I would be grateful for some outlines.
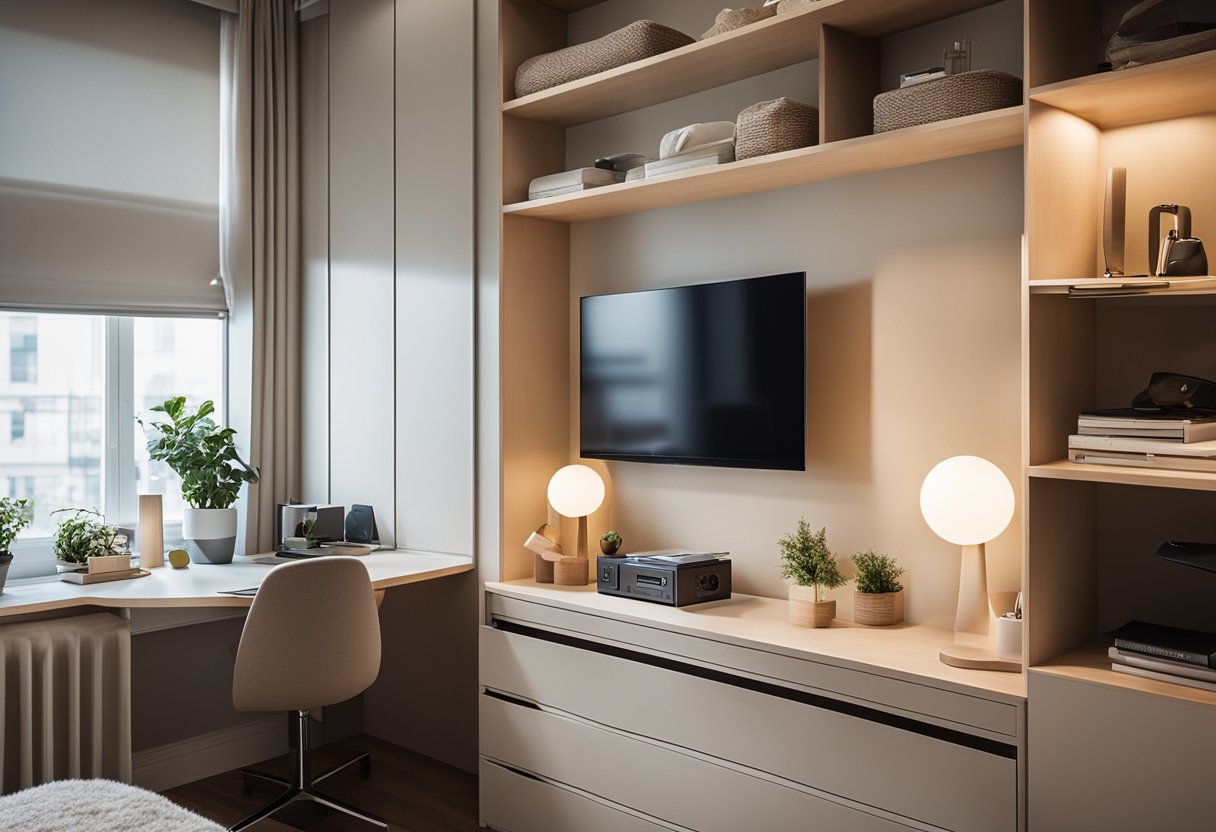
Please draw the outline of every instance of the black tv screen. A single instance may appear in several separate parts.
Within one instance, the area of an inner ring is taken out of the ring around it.
[[[580,452],[583,457],[610,460],[764,469],[805,470],[805,272],[670,288],[583,297],[580,303]]]

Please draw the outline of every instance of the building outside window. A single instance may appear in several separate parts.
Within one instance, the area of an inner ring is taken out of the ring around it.
[[[30,316],[14,316],[9,323],[10,365],[10,381],[14,383],[37,383],[38,344],[37,333],[37,318]]]

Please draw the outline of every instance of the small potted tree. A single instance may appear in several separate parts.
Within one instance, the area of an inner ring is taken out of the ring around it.
[[[193,413],[187,410],[185,397],[178,396],[152,408],[151,412],[164,413],[168,421],[139,422],[152,434],[147,447],[150,458],[165,462],[182,480],[182,495],[189,507],[185,511],[182,530],[192,560],[196,563],[230,563],[235,550],[237,525],[236,511],[233,507],[243,483],[257,483],[260,473],[239,457],[234,441],[235,429],[220,427],[211,417],[215,410],[213,401],[205,401]]]
[[[31,500],[2,497],[0,501],[0,594],[2,594],[13,556],[9,549],[16,536],[33,521],[33,508]]]
[[[114,571],[130,567],[130,555],[126,551],[128,540],[117,528],[106,523],[103,516],[94,509],[69,509],[53,511],[52,516],[61,515],[53,540],[53,549],[61,572],[90,571],[90,559],[122,557],[122,561],[107,562],[103,567],[100,561],[91,571]]]
[[[857,568],[856,589],[854,596],[854,619],[857,623],[870,626],[888,626],[901,622],[903,618],[903,586],[898,579],[905,571],[888,555],[869,550],[853,554],[851,559]]]
[[[826,599],[826,591],[843,585],[845,581],[826,542],[826,529],[822,528],[813,534],[806,520],[801,518],[795,533],[783,536],[778,542],[782,561],[781,576],[794,580],[795,584],[789,588],[789,619],[792,624],[807,627],[828,627],[835,616],[837,602]]]

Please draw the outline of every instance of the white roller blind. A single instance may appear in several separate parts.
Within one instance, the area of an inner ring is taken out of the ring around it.
[[[0,306],[140,314],[216,314],[225,310],[223,290],[209,284],[219,271],[218,224],[219,156],[219,10],[185,0],[38,0],[31,2],[0,2]]]

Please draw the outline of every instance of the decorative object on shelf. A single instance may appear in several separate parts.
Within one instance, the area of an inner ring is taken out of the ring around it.
[[[650,20],[639,20],[598,39],[533,57],[520,65],[516,72],[514,88],[516,97],[521,97],[667,52],[696,42],[693,38],[681,32]]]
[[[11,544],[22,530],[29,526],[33,519],[33,504],[31,500],[8,497],[0,497],[0,594],[2,594],[13,556],[10,550]]]
[[[1112,167],[1108,169],[1104,202],[1103,223],[1103,247],[1105,266],[1104,277],[1124,276],[1125,263],[1126,199],[1126,167]]]
[[[879,133],[1016,106],[1022,104],[1023,88],[1021,79],[999,70],[977,70],[934,80],[904,88],[881,93],[874,100],[874,132]]]
[[[1179,3],[1175,0],[1147,0],[1136,4],[1124,14],[1117,29],[1108,44],[1107,56],[1112,68],[1118,70],[1177,58],[1216,49],[1216,10],[1210,2]]]
[[[179,569],[188,568],[190,560],[189,553],[184,549],[176,547],[170,549],[167,556],[170,564],[173,569]]]
[[[667,132],[660,141],[659,160],[666,160],[703,148],[714,146],[726,141],[733,141],[736,134],[736,124],[732,121],[717,121],[715,122],[695,123]]]
[[[557,585],[572,586],[582,586],[588,583],[589,575],[587,517],[601,506],[606,494],[604,482],[597,472],[585,465],[573,464],[559,469],[551,478],[547,491],[548,503],[561,515],[571,518],[578,518],[574,556],[567,553],[554,565],[554,581]]]
[[[947,73],[945,67],[941,66],[933,66],[900,75],[900,89],[904,88],[928,81],[946,77]]]
[[[971,72],[971,41],[965,38],[954,42],[952,47],[946,48],[943,52],[943,67],[947,76],[953,76]]]
[[[162,496],[157,494],[140,494],[139,499],[138,536],[138,549],[140,557],[140,565],[144,568],[155,568],[162,567],[164,563],[163,508]]]
[[[649,179],[653,177],[732,162],[735,158],[734,139],[724,139],[719,141],[663,159],[647,163],[642,170],[645,178]]]
[[[130,555],[127,549],[128,538],[114,526],[106,524],[103,516],[95,509],[61,509],[53,512],[51,516],[62,515],[53,538],[53,550],[58,561],[58,569],[61,574],[78,572],[96,575],[120,571],[131,572]]]
[[[1023,617],[1022,594],[1019,590],[1016,597],[1014,610],[1001,616],[997,621],[997,656],[1003,659],[1021,660],[1023,647]]]
[[[744,159],[816,145],[819,138],[819,113],[816,107],[784,97],[752,104],[737,116],[735,136],[735,159]]]
[[[784,14],[796,11],[805,7],[819,3],[821,0],[780,0],[777,4],[777,10],[778,14]]]
[[[554,563],[562,558],[563,552],[562,548],[558,542],[560,538],[560,528],[546,523],[537,527],[524,542],[525,547],[534,553],[534,578],[537,583],[554,583]]]
[[[594,167],[605,170],[627,173],[641,167],[647,162],[653,161],[648,157],[641,154],[629,153],[619,153],[595,159]]]
[[[825,527],[813,534],[805,518],[801,518],[794,533],[783,536],[778,542],[781,559],[781,577],[795,580],[795,585],[789,588],[789,621],[797,626],[821,628],[830,626],[836,611],[836,600],[826,600],[826,591],[843,585],[845,581],[827,544]]]
[[[183,497],[188,505],[184,512],[182,532],[194,563],[230,563],[235,551],[237,520],[235,504],[242,483],[256,483],[259,478],[258,470],[241,459],[235,445],[235,429],[218,427],[210,416],[215,410],[213,401],[204,401],[193,414],[187,411],[185,397],[178,396],[152,408],[152,412],[165,414],[170,421],[138,421],[151,435],[147,448],[151,459],[166,462],[181,479]]]
[[[585,167],[580,169],[534,178],[529,185],[528,196],[530,200],[539,199],[587,190],[625,181],[625,173],[596,167]]]
[[[1216,692],[1216,633],[1172,627],[1137,621],[1131,621],[1115,630],[1115,643],[1108,651],[1112,671]]]
[[[1020,672],[1022,663],[1000,659],[986,647],[992,618],[988,596],[984,545],[1002,533],[1013,518],[1015,502],[1012,486],[1002,471],[988,460],[976,456],[964,455],[949,458],[937,464],[926,476],[920,492],[921,512],[928,525],[940,537],[963,548],[955,624],[956,639],[971,643],[940,651],[941,661],[952,666]]]
[[[600,539],[599,544],[602,554],[606,556],[616,556],[622,545],[623,541],[619,533],[615,531],[609,530],[602,535]]]
[[[852,554],[851,559],[857,569],[856,588],[854,595],[854,619],[856,623],[871,626],[888,626],[900,623],[903,619],[904,609],[903,584],[897,579],[906,572],[888,555],[871,550]]]
[[[758,8],[724,9],[716,16],[714,24],[699,39],[703,41],[712,38],[741,27],[764,20],[776,15],[778,11],[776,5],[766,5]]]
[[[1208,274],[1208,262],[1202,241],[1191,236],[1191,211],[1187,206],[1172,204],[1161,204],[1150,208],[1148,236],[1149,242],[1148,258],[1153,276],[1200,276]],[[1160,221],[1163,214],[1172,216],[1174,224],[1162,240],[1160,233]]]

